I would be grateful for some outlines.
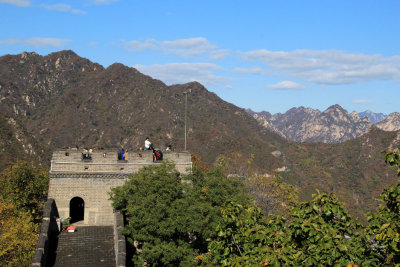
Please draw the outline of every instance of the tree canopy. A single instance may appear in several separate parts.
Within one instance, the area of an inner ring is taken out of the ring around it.
[[[123,186],[113,190],[111,196],[115,207],[125,212],[128,222],[124,232],[136,249],[133,258],[135,264],[187,266],[197,265],[212,266],[220,265],[227,266],[262,265],[287,266],[374,266],[387,265],[396,266],[400,264],[400,183],[389,187],[381,194],[382,204],[377,212],[368,214],[369,226],[364,226],[349,215],[344,205],[332,194],[317,192],[310,201],[300,202],[290,193],[294,188],[284,185],[275,179],[265,182],[256,178],[251,179],[249,190],[257,198],[251,199],[245,194],[243,185],[238,179],[229,179],[216,168],[207,172],[196,170],[190,175],[182,177],[174,170],[174,166],[168,163],[160,166],[144,168],[138,174],[133,174],[128,182]],[[394,160],[386,159],[389,164],[399,166],[398,153],[392,152]],[[265,208],[268,204],[275,205],[273,209],[265,213]],[[261,207],[257,207],[255,203],[262,203]],[[284,209],[278,207],[284,204]]]
[[[123,231],[130,243],[135,245],[135,252],[133,258],[134,264],[139,265],[146,263],[152,265],[165,265],[184,266],[193,265],[195,256],[207,251],[207,240],[215,235],[214,230],[220,219],[220,207],[230,200],[235,199],[240,202],[247,203],[249,199],[244,192],[242,184],[238,181],[227,179],[219,170],[212,170],[206,173],[196,170],[192,174],[182,178],[171,163],[165,163],[159,166],[146,167],[131,176],[124,186],[113,189],[111,195],[114,207],[123,211],[128,218],[128,223]]]
[[[39,225],[41,222],[44,202],[47,198],[48,184],[48,172],[40,167],[34,167],[24,161],[20,161],[2,171],[0,178],[0,265],[5,266],[29,266],[32,260],[35,250],[39,233]]]

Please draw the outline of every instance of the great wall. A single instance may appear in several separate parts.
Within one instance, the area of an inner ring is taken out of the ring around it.
[[[112,208],[109,192],[115,187],[123,185],[132,173],[137,173],[142,167],[163,164],[159,161],[153,161],[153,151],[141,151],[129,152],[126,160],[118,160],[118,150],[98,150],[90,153],[88,158],[83,156],[82,151],[75,149],[62,149],[54,152],[51,161],[48,200],[45,207],[42,226],[37,248],[32,266],[119,266],[125,266],[126,258],[125,239],[121,232],[124,223],[122,215]],[[174,163],[177,170],[184,175],[192,171],[191,155],[187,152],[174,152],[166,151],[163,155],[163,159]],[[57,223],[57,219],[71,217],[71,222],[77,226],[77,231],[73,233],[60,232]]]

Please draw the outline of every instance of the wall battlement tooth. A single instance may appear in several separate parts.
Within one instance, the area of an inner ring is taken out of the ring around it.
[[[64,150],[59,150],[54,152],[51,162],[50,174],[57,173],[102,173],[106,174],[111,173],[122,173],[128,174],[137,172],[144,166],[158,165],[162,163],[162,161],[153,162],[153,155],[152,151],[140,151],[128,152],[128,156],[127,160],[118,160],[118,150],[100,150],[90,153],[90,159],[82,159],[82,152],[75,149],[66,149]],[[187,152],[163,152],[163,160],[167,160],[173,162],[175,165],[177,170],[183,174],[186,174],[191,171],[192,166],[191,159],[191,154]]]

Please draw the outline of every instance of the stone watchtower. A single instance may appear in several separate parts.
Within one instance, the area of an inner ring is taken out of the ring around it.
[[[112,207],[109,194],[112,188],[123,185],[128,178],[130,174],[134,173],[144,166],[157,165],[162,164],[158,161],[153,163],[153,155],[152,151],[129,152],[126,160],[118,160],[118,151],[102,150],[92,152],[88,158],[84,158],[82,152],[75,149],[66,149],[54,152],[51,162],[49,189],[48,197],[54,199],[57,206],[60,217],[64,218],[71,217],[73,221],[83,221],[83,225],[92,226],[110,226],[114,224],[113,208]],[[184,152],[165,152],[163,159],[174,162],[178,171],[184,175],[191,171],[192,165],[190,153]]]

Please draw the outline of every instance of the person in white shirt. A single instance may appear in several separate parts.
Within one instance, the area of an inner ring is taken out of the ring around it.
[[[150,150],[152,148],[152,144],[149,139],[149,137],[146,137],[145,144],[145,150]]]

